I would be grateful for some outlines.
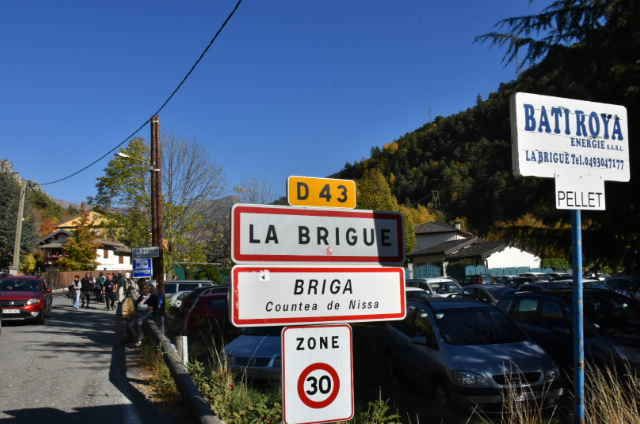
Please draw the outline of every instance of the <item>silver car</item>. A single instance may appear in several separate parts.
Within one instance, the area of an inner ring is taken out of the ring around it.
[[[281,377],[281,335],[282,327],[273,326],[275,327],[261,327],[243,328],[240,336],[228,343],[224,348],[225,354],[229,365],[232,371],[254,380],[279,381]]]
[[[433,277],[429,278],[418,278],[408,279],[406,285],[409,287],[417,287],[429,292],[432,297],[440,298],[444,298],[463,295],[463,289],[457,281],[448,277]]]
[[[501,406],[506,388],[510,388],[518,401],[536,400],[547,406],[553,406],[564,391],[558,382],[559,374],[558,368],[541,347],[529,340],[515,324],[498,308],[481,302],[470,300],[432,299],[409,304],[409,314],[405,320],[386,325],[389,336],[388,355],[391,359],[392,372],[411,380],[426,389],[437,404],[444,406],[453,403],[468,406],[480,406],[487,410]]]

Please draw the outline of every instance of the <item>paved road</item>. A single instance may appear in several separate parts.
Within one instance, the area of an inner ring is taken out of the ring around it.
[[[64,297],[55,297],[53,311],[45,325],[4,323],[0,337],[0,424],[17,423],[57,424],[82,423],[98,424],[115,423],[137,424],[147,422],[162,424],[167,423],[167,418],[160,416],[140,392],[130,384],[131,378],[127,376],[125,349],[119,342],[118,319],[100,305],[95,309],[75,311],[71,308],[71,301]]]

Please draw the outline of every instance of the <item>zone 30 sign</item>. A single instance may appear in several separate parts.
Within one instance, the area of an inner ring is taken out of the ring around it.
[[[352,336],[350,325],[337,325],[298,327],[287,327],[283,329],[281,338],[283,358],[282,367],[283,397],[283,408],[284,422],[296,424],[341,421],[350,420],[354,414],[354,408]]]

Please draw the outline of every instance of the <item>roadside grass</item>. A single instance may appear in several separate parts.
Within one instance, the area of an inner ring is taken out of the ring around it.
[[[142,364],[150,373],[150,385],[154,398],[162,402],[171,403],[178,401],[180,396],[170,371],[165,363],[159,346],[155,346],[149,337],[144,337],[141,349],[141,354]]]
[[[237,376],[232,373],[225,356],[214,350],[211,353],[212,363],[208,365],[196,362],[190,364],[189,370],[200,391],[209,401],[216,414],[228,424],[276,424],[282,422],[282,397],[280,387],[273,385],[265,385],[258,387],[249,384],[244,376]],[[402,424],[401,416],[392,410],[388,403],[381,398],[377,400],[369,402],[365,410],[357,412],[354,418],[351,422],[355,424]]]
[[[228,424],[274,424],[282,422],[281,392],[279,385],[250,385],[244,377],[233,374],[225,356],[215,349],[210,349],[210,363],[190,362],[189,370],[201,393],[207,398],[215,412]],[[587,407],[586,423],[591,424],[640,424],[640,376],[629,368],[622,372],[588,366],[585,388]],[[566,410],[555,409],[545,410],[545,393],[538,400],[533,396],[530,388],[519,388],[512,384],[503,396],[503,408],[498,415],[490,416],[478,410],[472,411],[464,424],[557,424],[569,422]],[[179,400],[179,395],[171,375],[163,360],[161,351],[146,338],[142,346],[142,363],[152,372],[151,385],[154,394],[158,399],[168,402]],[[410,417],[411,412],[393,410],[391,399],[383,399],[380,393],[377,400],[370,401],[357,411],[351,424],[420,424],[420,417]],[[533,399],[523,403],[522,398]]]
[[[600,423],[617,424],[640,423],[640,376],[627,364],[623,371],[617,373],[613,370],[608,368],[603,369],[591,366],[587,366],[587,375],[585,387],[587,407],[586,412],[586,422],[592,424]]]
[[[586,414],[586,424],[640,424],[640,376],[627,365],[622,373],[609,368],[603,368],[587,365],[585,386]],[[492,419],[481,413],[474,411],[469,419],[468,423],[493,424],[554,424],[570,422],[558,409],[544,411],[544,394],[541,400],[522,402],[519,399],[531,392],[527,389],[510,388],[505,394],[502,412],[498,417]]]

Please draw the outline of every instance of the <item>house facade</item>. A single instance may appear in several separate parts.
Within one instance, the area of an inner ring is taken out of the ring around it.
[[[483,267],[488,270],[496,270],[510,268],[526,268],[533,269],[540,268],[541,258],[531,253],[513,246],[503,241],[492,241],[484,240],[470,233],[464,232],[457,228],[446,223],[438,222],[420,225],[416,229],[416,248],[408,254],[413,269],[428,269],[431,274],[437,273],[444,276],[450,275],[459,278],[464,278],[466,266]]]
[[[95,271],[106,271],[129,272],[132,270],[131,249],[127,246],[119,242],[110,240],[103,238],[106,234],[104,217],[95,212],[89,212],[87,221],[92,225],[92,231],[96,237],[95,241],[96,245],[96,257],[95,255],[96,266]],[[37,247],[44,257],[45,265],[48,269],[56,269],[59,260],[64,256],[64,246],[73,235],[73,232],[80,222],[80,217],[78,217],[60,224],[54,232],[41,239]]]

